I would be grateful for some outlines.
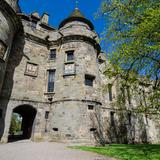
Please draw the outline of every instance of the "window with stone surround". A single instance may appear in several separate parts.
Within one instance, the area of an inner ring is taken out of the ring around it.
[[[128,125],[131,125],[132,119],[132,114],[130,113],[127,114],[128,121]]]
[[[94,106],[92,105],[88,105],[88,110],[94,110]]]
[[[6,51],[7,50],[7,46],[4,44],[5,43],[0,40],[0,59],[3,59]]]
[[[116,124],[114,122],[114,118],[115,112],[111,111],[110,114],[110,124],[112,125]]]
[[[36,29],[37,25],[37,22],[36,21],[32,21],[31,23],[31,27],[32,29]]]
[[[94,80],[95,80],[95,76],[86,74],[85,77],[85,85],[90,86],[94,87],[93,86]]]
[[[56,49],[51,49],[50,52],[49,56],[49,60],[56,60]]]
[[[45,114],[45,119],[48,119],[49,117],[49,111],[46,111]]]
[[[38,65],[34,63],[30,62],[27,62],[26,66],[25,75],[36,77],[38,76]]]
[[[112,96],[112,84],[108,84],[108,91],[109,101],[112,101],[113,97]]]
[[[50,93],[54,92],[55,82],[54,83],[55,79],[55,69],[51,70],[48,70],[48,81],[47,92]]]
[[[67,63],[69,61],[74,61],[74,50],[69,50],[71,51],[66,51],[66,59]]]

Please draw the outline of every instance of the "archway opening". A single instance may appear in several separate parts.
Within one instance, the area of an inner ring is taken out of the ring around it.
[[[12,113],[12,117],[11,121],[9,134],[8,141],[11,142],[20,140],[27,139],[31,138],[33,127],[34,122],[37,111],[31,106],[27,105],[23,105],[15,108]]]

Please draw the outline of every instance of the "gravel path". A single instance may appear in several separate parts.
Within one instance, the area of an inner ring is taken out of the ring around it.
[[[67,146],[66,144],[58,143],[40,142],[38,143],[26,141],[20,141],[18,142],[10,143],[2,145],[1,143],[0,148],[0,160],[113,160],[112,158],[108,158],[89,152],[81,151],[67,148]]]

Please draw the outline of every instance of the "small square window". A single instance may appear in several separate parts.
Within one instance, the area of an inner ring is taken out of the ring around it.
[[[88,110],[94,110],[94,106],[92,105],[88,105]]]
[[[49,117],[49,111],[46,111],[45,114],[45,119],[48,119]]]
[[[4,110],[0,109],[0,118],[2,118],[2,115],[3,111]]]
[[[56,58],[56,49],[54,49],[50,50],[49,60],[50,59],[51,60],[55,60]]]
[[[93,84],[95,77],[90,75],[85,75],[85,85],[89,86],[93,86]]]
[[[73,61],[74,59],[74,51],[67,51],[66,53],[67,59],[66,57],[67,61]]]

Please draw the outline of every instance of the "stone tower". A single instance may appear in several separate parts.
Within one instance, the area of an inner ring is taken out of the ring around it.
[[[19,10],[18,3],[17,5],[17,0],[0,0],[0,93],[1,91],[1,90],[5,73],[6,68],[9,55],[10,55],[11,46],[12,46],[13,39],[21,23],[19,18],[16,14]]]
[[[98,68],[97,58],[100,52],[100,47],[98,41],[98,36],[94,31],[94,27],[92,23],[82,15],[82,14],[77,7],[70,16],[60,23],[59,30],[62,37],[60,42],[57,46],[57,66],[55,70],[55,93],[52,100],[49,129],[51,134],[52,139],[62,140],[68,140],[89,142],[93,142],[92,135],[94,128],[91,122],[90,117],[90,113],[96,108],[101,106],[100,91],[99,89],[100,85],[99,69]],[[55,49],[55,46],[51,46],[52,49]]]
[[[109,63],[106,60],[106,54],[101,52],[98,35],[95,33],[93,24],[86,18],[82,14],[78,8],[75,8],[71,15],[62,21],[57,29],[49,25],[49,16],[46,12],[41,16],[36,12],[29,15],[22,13],[16,13],[19,11],[17,1],[15,0],[0,0],[0,93],[0,142],[6,143],[11,138],[17,138],[10,134],[11,119],[13,114],[18,114],[21,118],[22,122],[21,129],[21,134],[18,138],[29,138],[33,140],[46,140],[89,144],[106,142],[113,143],[125,143],[131,140],[141,142],[141,138],[144,132],[150,137],[149,141],[154,142],[158,142],[159,131],[152,121],[147,119],[144,123],[144,131],[138,121],[144,117],[135,113],[131,113],[130,110],[138,105],[139,101],[138,99],[129,102],[129,95],[122,107],[117,103],[118,94],[130,93],[127,89],[121,93],[119,87],[118,81],[115,81],[103,74],[104,70]],[[135,92],[135,98],[137,98],[137,92]],[[109,86],[105,92],[106,86]],[[125,132],[123,136],[119,135]],[[142,133],[138,132],[142,129]],[[154,137],[152,133],[156,133]]]

